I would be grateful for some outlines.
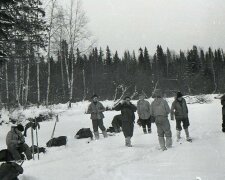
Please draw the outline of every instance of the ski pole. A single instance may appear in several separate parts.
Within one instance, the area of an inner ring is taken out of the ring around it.
[[[33,132],[33,128],[31,126],[31,131],[32,145],[32,155],[34,161],[34,141]]]
[[[36,131],[36,139],[37,147],[38,159],[39,161],[39,150],[38,137],[38,130],[37,121],[35,117],[35,121]]]

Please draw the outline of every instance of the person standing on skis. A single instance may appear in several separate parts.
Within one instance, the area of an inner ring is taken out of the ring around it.
[[[150,104],[149,102],[145,100],[145,96],[144,94],[140,94],[139,97],[139,101],[137,103],[137,111],[139,118],[140,121],[143,129],[144,134],[147,134],[147,130],[148,129],[148,133],[151,133],[151,128],[150,111]],[[146,125],[147,127],[147,128],[146,130]]]
[[[188,108],[185,100],[181,92],[177,92],[176,98],[172,104],[171,109],[171,120],[174,120],[174,116],[175,114],[176,123],[177,137],[177,141],[179,141],[181,137],[181,129],[182,131],[181,123],[183,124],[183,128],[185,132],[187,141],[191,141],[191,139],[189,135],[189,131],[188,128],[190,124],[189,122],[188,113]]]
[[[93,95],[92,98],[92,102],[88,107],[87,114],[91,114],[92,123],[93,127],[94,134],[96,139],[99,139],[99,133],[98,128],[100,128],[105,139],[108,136],[106,130],[105,126],[104,128],[103,120],[104,116],[103,112],[105,111],[105,107],[98,101],[98,97],[97,95]]]
[[[170,113],[170,109],[168,104],[167,101],[162,98],[162,94],[161,90],[156,90],[153,94],[154,101],[151,104],[151,117],[152,115],[155,119],[155,123],[157,127],[158,138],[160,146],[162,151],[167,150],[167,148],[173,147],[172,146],[172,133],[170,128],[170,124],[168,118],[168,114]],[[166,139],[164,137],[165,135]]]
[[[137,109],[135,105],[134,105],[130,102],[131,98],[128,96],[126,96],[123,101],[114,107],[113,110],[120,111],[121,111],[122,119],[122,130],[125,137],[125,146],[130,147],[132,147],[131,143],[131,139],[133,135],[134,125],[135,119],[135,115],[134,113]]]

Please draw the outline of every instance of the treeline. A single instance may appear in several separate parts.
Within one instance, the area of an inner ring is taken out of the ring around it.
[[[102,49],[94,48],[87,26],[88,20],[82,8],[81,0],[75,0],[71,1],[70,8],[64,9],[57,4],[57,0],[53,0],[49,1],[47,11],[43,6],[40,0],[2,0],[0,3],[0,93],[1,101],[8,106],[25,106],[29,104],[45,105],[69,102],[69,106],[74,102],[88,99],[95,93],[99,95],[101,99],[116,99],[120,98],[124,95],[134,95],[141,92],[150,97],[154,89],[161,89],[166,96],[173,96],[175,91],[180,90],[185,94],[217,93],[225,91],[225,69],[224,54],[222,49],[213,50],[210,48],[205,51],[195,46],[186,51],[174,52],[168,49],[163,49],[159,44],[154,52],[149,53],[147,48],[140,48],[138,53],[126,51],[120,57],[117,52],[112,52],[109,47]]]
[[[75,53],[71,54],[68,48],[67,42],[63,40],[55,58],[50,58],[50,79],[49,100],[50,104],[61,103],[67,103],[70,99],[70,90],[73,89],[73,96],[71,102],[74,102],[89,99],[95,92],[103,99],[114,99],[119,98],[122,93],[130,95],[136,92],[144,92],[147,96],[151,96],[152,92],[156,89],[162,89],[166,96],[172,96],[175,91],[180,90],[185,94],[219,93],[225,91],[225,67],[224,54],[221,49],[212,50],[211,48],[205,51],[195,46],[191,49],[185,52],[181,51],[177,54],[168,49],[164,50],[159,44],[154,55],[150,55],[147,48],[140,48],[137,56],[134,52],[125,51],[122,57],[118,56],[117,50],[114,54],[107,46],[106,50],[94,48],[89,54],[83,54],[77,49]],[[30,57],[29,63],[24,60],[16,61],[12,59],[1,68],[1,95],[3,103],[16,104],[38,104],[38,82],[37,77],[39,77],[40,103],[45,104],[47,89],[48,64],[44,58],[41,58],[39,65],[39,76],[37,76],[37,62],[34,57]],[[74,82],[72,89],[69,85],[73,75]],[[16,102],[17,98],[19,102]]]

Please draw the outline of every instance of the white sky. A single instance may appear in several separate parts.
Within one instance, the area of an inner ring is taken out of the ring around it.
[[[167,47],[178,52],[179,49],[186,50],[194,44],[203,48],[206,49],[210,46],[214,48],[225,48],[225,4],[224,0],[83,0],[83,7],[89,19],[89,27],[94,36],[98,41],[98,46],[101,46],[104,50],[107,45],[114,51],[117,50],[121,53],[127,49],[131,51],[146,46],[149,50],[150,55],[154,53],[158,44],[162,45],[165,51],[166,47]],[[57,0],[60,2],[70,1],[71,0]]]

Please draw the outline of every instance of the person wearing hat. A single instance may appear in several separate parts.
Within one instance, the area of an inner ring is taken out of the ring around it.
[[[87,114],[91,114],[92,123],[93,127],[94,134],[96,139],[99,139],[99,133],[98,128],[100,128],[104,137],[106,138],[108,136],[106,130],[105,126],[104,128],[103,120],[104,116],[103,112],[105,111],[105,107],[98,101],[98,97],[97,95],[93,95],[92,97],[92,101],[90,105],[88,107]]]
[[[172,146],[172,134],[169,121],[168,118],[168,114],[170,113],[170,109],[168,104],[167,101],[162,98],[162,93],[160,90],[156,90],[153,94],[154,100],[151,104],[151,116],[153,116],[155,120],[155,123],[157,127],[158,138],[161,150],[163,151],[168,149],[167,148],[173,147]],[[166,140],[165,138],[166,136]]]
[[[24,152],[28,160],[32,159],[32,154],[29,147],[28,146],[25,142],[25,139],[22,133],[23,130],[24,132],[24,127],[20,124],[16,125],[18,126],[11,127],[11,129],[8,133],[6,137],[6,142],[7,148],[11,153],[14,159],[16,160],[20,160],[22,159],[21,154],[22,153]]]
[[[149,102],[145,100],[145,96],[144,94],[140,94],[139,97],[139,101],[137,103],[137,111],[141,125],[143,129],[144,134],[147,134],[147,132],[146,125],[148,129],[148,133],[151,133],[151,129],[150,112],[150,104]]]
[[[136,106],[134,105],[130,102],[131,98],[128,96],[126,96],[123,101],[114,107],[113,106],[113,110],[120,111],[121,111],[122,119],[122,130],[125,137],[125,146],[130,147],[132,147],[131,143],[131,139],[133,135],[134,126],[135,116],[134,112],[137,110]]]
[[[189,135],[189,131],[188,128],[190,124],[189,122],[188,113],[188,108],[185,100],[181,92],[177,92],[174,102],[172,103],[171,110],[171,120],[174,120],[174,116],[175,114],[176,124],[177,136],[177,140],[178,142],[181,138],[181,129],[182,131],[181,123],[183,124],[183,128],[185,132],[187,141],[191,141],[191,139]]]

